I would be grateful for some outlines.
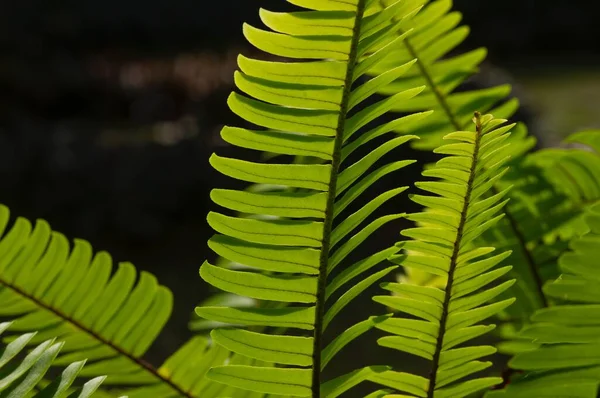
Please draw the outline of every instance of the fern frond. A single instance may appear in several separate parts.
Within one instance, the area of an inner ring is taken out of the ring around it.
[[[514,298],[486,304],[510,287],[514,281],[492,284],[509,271],[510,266],[495,269],[511,252],[494,253],[494,248],[475,245],[477,238],[501,219],[506,191],[488,196],[491,185],[506,171],[505,143],[513,125],[503,126],[506,121],[476,114],[474,131],[455,132],[443,138],[452,142],[437,148],[436,153],[448,155],[422,174],[439,180],[417,183],[417,187],[436,196],[414,195],[411,199],[427,208],[424,212],[409,215],[410,220],[418,222],[421,226],[402,231],[403,235],[413,239],[403,243],[406,254],[391,257],[398,264],[445,278],[445,288],[428,287],[403,283],[384,284],[384,288],[393,292],[396,296],[376,296],[374,300],[419,319],[393,318],[381,322],[376,327],[394,335],[381,338],[378,344],[425,358],[433,364],[428,378],[396,371],[383,372],[373,378],[382,384],[417,397],[462,397],[502,382],[500,378],[478,378],[462,381],[466,377],[489,367],[491,363],[477,360],[496,351],[491,345],[456,347],[492,330],[494,325],[475,325],[509,306]]]
[[[479,65],[486,59],[487,52],[483,47],[463,54],[448,55],[468,37],[470,29],[461,24],[462,14],[452,10],[453,4],[452,0],[427,1],[422,11],[406,25],[405,30],[412,29],[411,35],[383,62],[374,68],[374,72],[415,59],[417,63],[410,73],[403,75],[381,89],[381,93],[391,93],[411,87],[423,85],[426,87],[422,95],[395,107],[396,110],[411,112],[427,110],[434,110],[434,115],[419,124],[403,127],[405,133],[418,135],[421,139],[412,143],[415,148],[432,150],[442,144],[442,137],[454,131],[460,131],[468,129],[473,113],[477,111],[484,113],[489,111],[498,117],[509,118],[517,109],[518,103],[515,99],[505,102],[511,90],[509,84],[485,89],[456,92],[457,88],[479,70]],[[390,1],[379,0],[382,4]]]
[[[356,204],[378,180],[414,162],[403,160],[378,164],[385,155],[416,137],[395,134],[395,130],[424,118],[429,112],[413,114],[381,124],[377,118],[420,93],[423,87],[413,87],[397,91],[387,98],[373,104],[372,98],[380,88],[410,71],[415,60],[381,69],[372,79],[366,76],[401,44],[408,33],[398,35],[420,8],[424,0],[400,0],[383,8],[374,0],[288,0],[309,11],[278,13],[261,10],[261,19],[271,32],[244,25],[244,34],[253,45],[267,53],[293,59],[289,62],[264,62],[240,56],[234,82],[244,94],[231,93],[228,103],[232,111],[260,129],[225,127],[220,134],[228,143],[245,148],[298,157],[295,164],[273,163],[283,158],[271,156],[262,164],[212,155],[210,162],[221,173],[245,182],[281,187],[268,192],[213,189],[211,199],[221,207],[241,214],[234,216],[213,212],[208,215],[208,222],[217,233],[208,243],[216,254],[230,262],[244,265],[244,270],[204,262],[200,271],[202,278],[217,288],[238,295],[277,304],[268,307],[242,308],[223,306],[203,306],[196,310],[206,320],[243,326],[213,330],[214,342],[238,354],[268,363],[257,367],[233,365],[212,368],[208,376],[225,384],[263,393],[297,396],[335,397],[379,371],[378,367],[364,368],[322,383],[321,372],[344,346],[373,327],[381,318],[369,319],[351,327],[326,346],[323,334],[332,321],[353,299],[396,267],[375,270],[385,259],[400,250],[394,246],[358,261],[350,260],[356,248],[370,235],[385,224],[399,218],[403,214],[374,215],[377,209],[407,188],[403,187],[381,193],[362,207]]]
[[[145,272],[138,276],[134,266],[128,263],[121,263],[114,274],[111,256],[104,252],[94,253],[89,243],[78,239],[71,250],[65,236],[52,230],[45,221],[38,221],[33,229],[29,221],[19,217],[9,231],[5,232],[10,216],[8,208],[0,205],[0,317],[13,320],[10,331],[18,333],[38,332],[26,341],[29,348],[53,338],[65,342],[52,364],[61,367],[77,361],[88,360],[88,365],[78,373],[84,377],[108,376],[102,386],[132,386],[119,392],[130,397],[203,397],[204,388],[215,388],[215,384],[203,377],[211,364],[221,364],[229,361],[229,353],[216,355],[206,341],[194,339],[179,351],[158,370],[141,359],[161,330],[171,313],[172,295],[166,287],[159,285],[155,277]]]
[[[542,289],[545,283],[555,279],[559,272],[557,261],[561,254],[567,250],[568,241],[573,237],[586,232],[587,228],[582,218],[585,210],[600,200],[600,157],[598,153],[585,149],[554,148],[541,150],[526,156],[519,162],[511,164],[511,169],[498,185],[502,188],[507,185],[513,185],[509,210],[516,223],[513,229],[507,222],[500,222],[495,228],[484,235],[483,240],[488,244],[513,250],[512,264],[528,264],[535,267],[515,266],[510,275],[518,280],[509,293],[517,297],[517,303],[509,308],[502,316],[507,322],[499,329],[503,338],[512,341],[498,345],[503,353],[512,354],[528,348],[529,344],[521,339],[513,340],[521,327],[529,322],[529,318],[536,310],[546,307],[551,300],[547,298]],[[569,142],[594,140],[593,133],[580,134],[568,139]],[[519,250],[521,240],[525,242],[528,250]],[[520,240],[515,238],[514,229],[519,230]]]
[[[520,333],[521,337],[535,342],[537,347],[517,355],[510,361],[511,368],[525,372],[525,374],[513,380],[506,389],[489,395],[508,398],[558,396],[578,398],[597,398],[600,380],[600,269],[597,265],[600,254],[600,206],[596,205],[588,211],[586,218],[590,231],[583,236],[573,240],[570,245],[571,250],[560,258],[560,267],[563,273],[556,280],[545,285],[544,290],[548,296],[556,301],[558,305],[537,311],[532,318],[533,323]]]
[[[12,342],[0,346],[0,396],[8,398],[20,398],[28,396],[36,398],[56,398],[68,396],[74,398],[84,398],[91,397],[105,379],[103,375],[88,381],[78,389],[72,389],[71,386],[84,367],[86,360],[74,362],[65,367],[61,374],[49,383],[43,379],[65,344],[51,339],[42,342],[25,354],[27,347],[38,333],[34,332],[12,337]],[[0,336],[6,332],[11,326],[10,322],[0,323]]]
[[[600,198],[600,152],[594,141],[600,140],[600,131],[590,131],[573,134],[566,139],[564,143],[577,144],[589,147],[570,149],[559,148],[545,149],[530,155],[531,161],[543,168],[547,177],[560,193],[569,198],[569,200],[584,207],[594,203]]]

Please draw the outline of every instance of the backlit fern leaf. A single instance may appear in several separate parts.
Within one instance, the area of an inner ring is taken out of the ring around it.
[[[394,269],[372,270],[399,249],[392,247],[353,263],[349,257],[366,238],[385,224],[403,216],[397,213],[373,218],[373,213],[386,202],[404,191],[403,187],[384,192],[363,206],[357,206],[357,199],[381,178],[412,163],[405,160],[397,160],[374,166],[383,156],[416,137],[393,134],[404,126],[424,118],[429,112],[411,115],[382,124],[377,122],[378,117],[420,93],[423,87],[402,89],[383,100],[367,105],[367,101],[383,86],[410,71],[414,59],[382,69],[371,79],[365,77],[402,43],[407,34],[400,34],[420,8],[424,0],[400,0],[382,8],[374,0],[288,0],[309,11],[278,13],[261,10],[261,19],[273,32],[244,25],[244,34],[251,43],[265,52],[296,60],[288,63],[252,60],[241,56],[235,78],[236,85],[246,95],[232,93],[228,101],[231,110],[262,130],[225,127],[221,134],[228,143],[245,148],[297,157],[294,164],[273,163],[282,156],[269,156],[262,164],[212,155],[211,164],[221,173],[246,182],[281,187],[267,192],[214,189],[210,195],[215,203],[239,215],[233,216],[212,212],[207,221],[218,233],[208,243],[217,255],[244,268],[203,263],[200,272],[204,280],[227,292],[275,304],[267,307],[247,308],[204,306],[197,309],[198,315],[210,321],[243,326],[213,330],[212,337],[216,343],[238,354],[266,362],[263,366],[230,365],[212,368],[208,377],[228,385],[269,394],[334,397],[384,369],[379,367],[364,368],[322,383],[321,371],[345,345],[371,328],[383,318],[368,319],[348,329],[325,347],[323,334],[337,314],[365,289]],[[349,286],[359,275],[364,278]]]
[[[497,351],[492,346],[476,346],[456,347],[492,330],[494,325],[475,325],[511,305],[513,298],[485,305],[511,286],[514,281],[492,284],[509,271],[510,267],[495,268],[510,252],[493,253],[495,248],[475,246],[478,237],[500,220],[506,191],[488,196],[491,185],[506,171],[506,142],[512,125],[501,126],[507,121],[477,114],[474,120],[476,125],[475,131],[455,132],[444,137],[452,142],[437,148],[436,153],[448,155],[422,174],[440,180],[417,183],[418,188],[437,196],[415,195],[411,199],[427,208],[423,212],[410,215],[410,219],[419,223],[420,227],[404,230],[401,234],[412,239],[402,243],[406,253],[391,259],[401,265],[445,278],[447,282],[444,288],[429,287],[402,283],[385,284],[385,289],[395,292],[395,296],[376,296],[376,301],[417,318],[389,318],[376,327],[394,335],[381,338],[378,344],[425,358],[432,362],[429,378],[396,371],[383,372],[373,377],[380,383],[416,397],[459,398],[500,383],[500,378],[478,378],[462,381],[467,377],[492,365],[478,360]]]
[[[39,220],[33,229],[30,222],[19,217],[8,231],[9,209],[0,205],[0,234],[4,233],[0,242],[0,317],[11,319],[10,334],[37,332],[25,342],[30,349],[46,341],[57,339],[65,343],[51,363],[55,366],[65,366],[73,362],[88,361],[87,366],[77,372],[80,377],[108,376],[101,387],[118,386],[119,393],[134,398],[206,397],[205,392],[224,390],[224,386],[203,377],[210,366],[230,361],[230,353],[197,336],[178,351],[157,370],[141,359],[164,325],[171,313],[172,299],[170,291],[157,283],[156,278],[144,271],[138,276],[133,264],[123,263],[114,272],[111,256],[104,252],[94,254],[88,241],[76,240],[72,249],[64,236],[52,230],[46,222]]]
[[[482,48],[456,55],[448,55],[468,37],[470,29],[466,26],[459,25],[463,16],[457,11],[452,11],[453,0],[426,1],[422,11],[406,25],[405,29],[412,29],[411,35],[383,62],[374,68],[374,72],[417,58],[417,65],[411,71],[382,88],[380,92],[391,93],[411,87],[423,85],[426,87],[422,95],[396,106],[395,110],[411,112],[427,110],[434,110],[434,114],[422,123],[404,127],[406,133],[418,135],[421,139],[412,143],[417,148],[431,150],[442,144],[442,137],[454,131],[459,131],[468,128],[473,113],[477,111],[484,113],[490,111],[497,117],[508,118],[516,111],[519,103],[515,100],[505,101],[511,90],[510,86],[506,85],[481,90],[455,91],[459,86],[478,71],[480,63],[485,59],[487,52]],[[378,0],[380,4],[387,4],[390,0]],[[503,106],[494,109],[499,103]]]

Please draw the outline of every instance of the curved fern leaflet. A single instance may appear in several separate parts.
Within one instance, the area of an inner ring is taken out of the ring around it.
[[[56,398],[68,396],[75,398],[84,398],[91,397],[106,378],[101,376],[88,381],[81,387],[73,390],[71,386],[84,367],[85,360],[72,363],[65,367],[61,374],[50,383],[43,379],[65,344],[51,339],[42,342],[25,355],[24,354],[30,341],[36,336],[36,332],[24,334],[12,336],[12,341],[4,346],[0,346],[0,393],[3,397],[14,398],[29,396],[36,398]],[[10,322],[0,323],[0,336],[12,326]]]

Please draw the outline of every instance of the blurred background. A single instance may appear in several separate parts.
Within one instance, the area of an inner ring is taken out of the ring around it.
[[[175,293],[175,312],[149,358],[157,363],[190,336],[187,324],[195,305],[211,293],[197,274],[203,259],[212,257],[205,244],[211,233],[204,219],[210,208],[208,190],[235,184],[212,171],[206,160],[212,152],[235,156],[236,150],[227,146],[217,135],[223,125],[237,122],[224,103],[231,89],[236,54],[252,55],[255,51],[244,42],[241,33],[242,21],[258,25],[258,7],[285,10],[284,0],[230,0],[217,2],[197,0],[18,0],[1,0],[0,5],[0,202],[9,206],[13,213],[32,219],[43,218],[70,238],[77,237],[90,240],[96,249],[109,251],[117,261],[130,260],[140,269],[151,271]],[[600,27],[596,2],[585,0],[519,0],[487,1],[455,0],[455,8],[464,13],[464,22],[472,27],[472,34],[461,50],[487,46],[491,54],[480,75],[468,83],[475,88],[510,82],[524,106],[520,116],[544,145],[553,145],[569,133],[588,128],[600,128]],[[348,317],[381,311],[370,307],[346,312]],[[382,232],[389,242],[397,238],[398,224]],[[374,348],[354,345],[354,359]]]

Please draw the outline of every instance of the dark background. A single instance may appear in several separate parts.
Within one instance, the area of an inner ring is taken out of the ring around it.
[[[90,240],[96,249],[109,251],[117,261],[127,260],[157,275],[160,281],[174,290],[175,314],[150,354],[154,363],[162,359],[189,336],[187,322],[196,303],[210,293],[198,275],[198,267],[210,255],[205,244],[211,233],[205,222],[210,188],[232,184],[211,170],[207,161],[209,153],[236,154],[217,137],[221,125],[236,122],[226,107],[225,98],[231,90],[236,53],[253,54],[241,36],[241,24],[245,21],[257,24],[258,6],[276,10],[286,9],[284,0],[230,0],[217,2],[197,0],[22,0],[16,1],[0,0],[0,202],[9,206],[13,213],[32,219],[43,218],[64,235]],[[598,7],[590,0],[518,0],[488,1],[456,0],[455,8],[463,12],[466,23],[472,26],[472,34],[461,50],[486,45],[491,54],[480,76],[470,82],[472,87],[511,82],[524,105],[519,117],[527,122],[544,145],[556,142],[562,136],[581,128],[600,127],[600,29]],[[396,224],[384,230],[379,238],[393,242],[400,227]],[[352,346],[358,362],[373,346],[361,345]],[[369,306],[342,314],[369,314],[381,311]]]

